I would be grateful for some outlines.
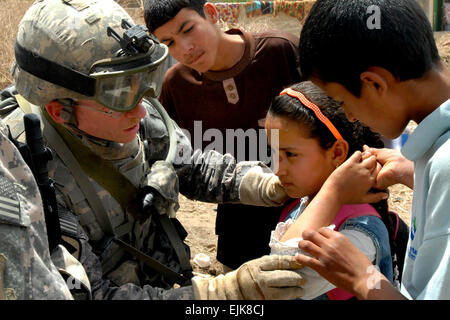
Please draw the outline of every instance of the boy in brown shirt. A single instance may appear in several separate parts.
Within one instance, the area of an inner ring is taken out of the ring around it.
[[[297,50],[298,38],[288,33],[279,31],[270,31],[256,34],[234,29],[224,32],[217,27],[218,14],[214,5],[203,0],[149,0],[146,4],[144,16],[148,29],[163,43],[169,47],[169,53],[179,62],[166,72],[160,100],[169,114],[190,136],[194,148],[213,148],[222,153],[231,153],[238,161],[249,160],[258,160],[270,162],[264,130],[258,125],[258,121],[264,118],[273,97],[277,96],[284,87],[301,80]],[[281,213],[281,208],[269,208],[238,205],[219,205],[216,223],[216,232],[218,236],[217,259],[229,268],[235,268],[244,262],[269,253],[268,241]]]

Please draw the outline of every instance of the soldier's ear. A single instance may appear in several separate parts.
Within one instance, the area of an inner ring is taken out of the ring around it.
[[[54,101],[49,102],[45,107],[48,113],[55,123],[57,123],[61,124],[67,122],[61,116],[61,115],[63,108],[62,104],[58,101],[56,100],[52,100]]]

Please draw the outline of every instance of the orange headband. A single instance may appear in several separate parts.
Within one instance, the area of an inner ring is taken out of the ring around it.
[[[337,140],[343,140],[342,136],[336,128],[331,122],[321,111],[319,107],[307,99],[303,94],[298,91],[289,88],[283,90],[280,94],[280,96],[286,94],[287,94],[292,97],[298,98],[302,104],[312,110],[320,121],[325,124],[330,131]]]

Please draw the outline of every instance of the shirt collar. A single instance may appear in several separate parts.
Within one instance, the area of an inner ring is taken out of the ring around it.
[[[252,60],[255,54],[255,40],[253,36],[249,33],[243,31],[239,29],[231,29],[225,32],[228,34],[241,34],[244,38],[245,46],[244,53],[242,57],[234,66],[229,69],[220,71],[208,71],[204,73],[204,76],[209,79],[215,81],[222,81],[236,76],[242,72]]]
[[[402,154],[409,160],[414,161],[423,156],[432,146],[437,139],[444,133],[450,130],[450,98],[430,114],[424,119],[423,119],[410,136],[401,150]]]

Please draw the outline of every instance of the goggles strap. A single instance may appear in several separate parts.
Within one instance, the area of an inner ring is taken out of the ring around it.
[[[316,116],[330,131],[337,140],[343,140],[342,136],[336,128],[328,118],[323,114],[318,106],[306,98],[303,94],[298,91],[291,89],[293,88],[288,88],[283,90],[280,94],[280,96],[286,94],[292,97],[296,98],[306,107],[310,109],[314,112]]]
[[[91,97],[95,96],[96,84],[96,79],[94,79],[81,73],[51,61],[32,52],[24,48],[16,41],[14,48],[16,61],[20,68],[29,73],[39,78],[54,84],[84,95]]]

